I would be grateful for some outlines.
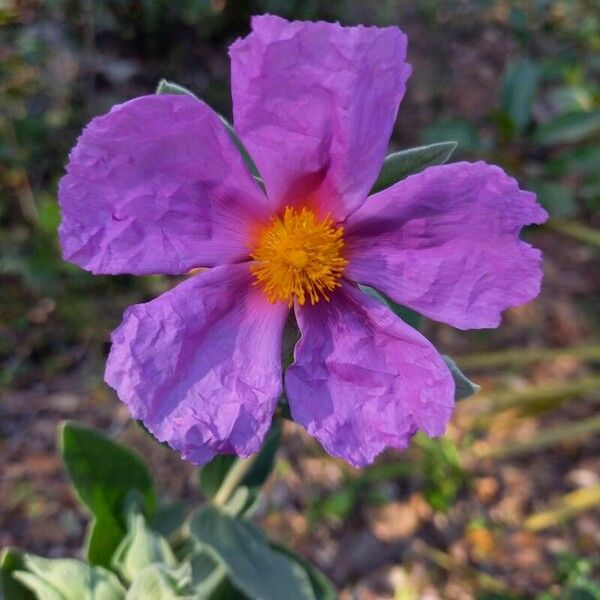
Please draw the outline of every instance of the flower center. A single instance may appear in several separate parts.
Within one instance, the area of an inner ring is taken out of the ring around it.
[[[322,298],[329,300],[328,293],[341,285],[339,281],[348,261],[341,255],[344,244],[342,227],[337,227],[329,216],[321,220],[308,208],[297,209],[287,206],[282,218],[274,218],[269,226],[263,230],[251,256],[256,262],[252,264],[251,270],[256,279],[255,284],[261,285],[269,302],[282,301],[287,302],[291,306],[295,298],[301,306],[308,300],[314,305]]]

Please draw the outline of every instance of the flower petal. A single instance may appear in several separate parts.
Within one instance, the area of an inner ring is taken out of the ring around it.
[[[398,28],[346,27],[331,23],[289,22],[275,16],[265,15],[252,18],[252,33],[230,47],[235,128],[255,161],[269,193],[281,206],[314,200],[335,218],[341,220],[364,201],[381,168],[399,105],[411,67],[405,62],[407,38]]]
[[[538,295],[542,276],[540,251],[519,239],[520,230],[525,225],[544,222],[548,215],[537,203],[533,193],[520,190],[516,181],[497,167],[480,162],[470,163],[460,162],[426,169],[371,197],[346,223],[345,234],[349,264],[345,273],[351,279],[375,287],[396,301],[432,318],[462,329],[496,327],[500,323],[502,311],[509,307],[522,305]]]
[[[180,274],[194,268],[238,261],[247,257],[250,231],[255,220],[267,220],[269,211],[266,198],[249,173],[239,153],[216,114],[201,101],[182,95],[151,95],[137,98],[115,107],[106,115],[93,119],[83,132],[71,153],[66,176],[60,181],[59,194],[62,217],[59,233],[65,259],[95,273],[110,274],[126,273],[135,274]]]
[[[330,454],[338,456],[356,466],[364,466],[386,447],[405,448],[419,428],[431,436],[443,434],[453,408],[454,383],[449,370],[435,348],[419,333],[393,314],[388,308],[360,291],[349,283],[344,283],[342,289],[332,295],[331,301],[297,308],[296,313],[302,336],[295,349],[295,361],[286,372],[286,389],[293,418],[304,426],[311,435],[318,439]]]
[[[194,463],[204,464],[218,453],[232,453],[244,457],[258,450],[271,422],[271,417],[282,389],[280,350],[282,333],[288,310],[284,303],[270,304],[259,289],[252,286],[252,276],[246,263],[216,267],[191,278],[151,302],[132,306],[125,313],[123,322],[114,333],[105,376],[106,382],[116,390],[120,399],[128,406],[134,418],[141,419],[151,432]]]

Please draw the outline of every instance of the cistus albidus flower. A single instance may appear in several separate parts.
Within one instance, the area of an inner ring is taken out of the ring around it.
[[[462,329],[497,327],[503,309],[525,303],[538,295],[541,277],[540,252],[518,238],[522,226],[546,220],[532,193],[524,191],[498,167],[479,162],[431,167],[369,197],[369,192],[379,174],[411,67],[405,61],[407,38],[398,28],[348,27],[328,23],[288,22],[272,15],[253,18],[251,33],[230,47],[235,130],[258,168],[265,190],[257,183],[218,116],[205,103],[186,95],[147,95],[119,105],[87,125],[73,150],[59,191],[62,219],[60,238],[65,258],[96,274],[184,274],[197,267],[205,268],[154,300],[130,307],[114,334],[105,379],[131,411],[157,437],[195,463],[204,464],[220,452],[248,456],[259,449],[281,394],[286,393],[292,416],[331,453],[359,467],[372,461],[385,447],[405,448],[418,429],[433,437],[443,433],[453,410],[454,383],[446,364],[431,344],[381,303],[364,293],[357,284],[372,286],[399,303],[434,319]],[[292,363],[282,378],[281,345],[284,324],[293,309],[301,333]]]

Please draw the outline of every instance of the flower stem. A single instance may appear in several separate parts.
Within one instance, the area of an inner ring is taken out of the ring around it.
[[[254,464],[258,453],[245,460],[239,460],[234,464],[225,477],[222,483],[212,501],[216,506],[222,506],[227,502],[249,472]]]

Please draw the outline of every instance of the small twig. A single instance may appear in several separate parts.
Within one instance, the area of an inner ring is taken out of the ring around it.
[[[533,387],[522,390],[497,392],[485,394],[481,394],[476,397],[463,400],[461,406],[477,405],[483,414],[490,415],[503,411],[516,408],[529,408],[539,405],[544,405],[565,398],[583,395],[600,390],[600,376],[589,376],[574,381]],[[477,417],[478,422],[485,421],[487,418]]]
[[[227,502],[246,476],[254,464],[255,461],[258,454],[256,454],[247,459],[237,461],[227,474],[220,487],[213,499],[213,503],[218,506],[222,506]]]
[[[462,579],[469,580],[480,587],[492,591],[506,593],[510,593],[510,588],[500,580],[488,574],[482,572],[470,566],[460,562],[450,555],[438,549],[433,548],[424,543],[419,541],[416,545],[417,551],[431,561],[440,567],[454,574],[459,574]]]
[[[483,353],[454,357],[461,369],[472,370],[505,367],[518,367],[537,362],[543,362],[565,357],[590,361],[600,361],[600,344],[592,344],[563,348],[534,348],[512,349],[494,352]]]
[[[473,452],[474,458],[506,458],[535,451],[558,444],[571,441],[581,441],[591,435],[600,431],[600,415],[592,418],[558,427],[544,430],[538,432],[529,439],[522,441],[513,441],[507,444],[500,446],[488,448]]]
[[[19,201],[22,213],[25,219],[30,223],[37,225],[39,220],[37,207],[35,197],[27,173],[23,172],[19,182],[15,188]]]
[[[595,484],[569,493],[560,498],[556,508],[539,512],[529,517],[524,524],[525,528],[531,531],[539,531],[554,526],[574,517],[581,512],[600,505],[600,484]]]

